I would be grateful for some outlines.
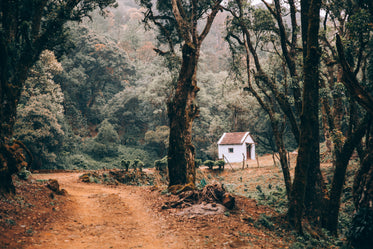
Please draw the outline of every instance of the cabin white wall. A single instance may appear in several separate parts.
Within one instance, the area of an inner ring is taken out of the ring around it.
[[[243,160],[243,153],[245,156],[245,161],[246,159],[246,145],[244,144],[242,145],[219,145],[218,147],[219,159],[223,159],[223,155],[227,158],[229,162],[233,163],[234,162],[242,162]],[[229,153],[229,148],[233,148],[233,153]]]

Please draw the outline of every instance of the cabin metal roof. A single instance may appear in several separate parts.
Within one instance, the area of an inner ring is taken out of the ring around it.
[[[224,133],[218,142],[218,145],[231,145],[242,144],[250,133],[248,132],[235,132],[231,133]]]

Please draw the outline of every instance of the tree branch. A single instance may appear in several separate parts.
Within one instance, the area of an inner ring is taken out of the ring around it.
[[[218,12],[221,8],[220,3],[221,5],[222,0],[218,0],[211,9],[213,11],[208,15],[207,22],[204,29],[200,35],[199,36],[199,40],[200,42],[204,40],[206,36],[209,32],[211,28],[213,21],[216,16]]]
[[[339,35],[337,33],[336,38],[336,45],[340,61],[343,71],[343,75],[344,81],[342,82],[355,100],[365,109],[372,115],[373,115],[373,99],[372,95],[361,86],[358,81],[356,77],[356,76],[352,70],[345,57],[344,51],[341,39]]]

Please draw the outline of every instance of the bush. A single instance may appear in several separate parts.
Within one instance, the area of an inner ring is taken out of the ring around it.
[[[143,168],[144,164],[141,160],[137,159],[135,160],[134,161],[132,166],[134,169],[135,170],[139,170],[141,172]]]
[[[94,159],[99,160],[103,159],[106,157],[114,157],[118,155],[118,145],[112,144],[108,144],[100,143],[98,142],[93,139],[87,139],[83,145],[83,151],[94,158]]]
[[[269,217],[263,214],[261,214],[257,221],[254,224],[255,228],[256,227],[262,226],[270,230],[273,230],[275,228],[273,223],[268,219]]]
[[[167,170],[168,165],[167,156],[163,157],[162,159],[154,161],[154,166],[156,169],[157,170],[161,172],[166,172]]]
[[[26,180],[26,182],[31,174],[30,170],[29,172],[24,166],[18,173],[17,176],[18,174],[19,179],[24,180]]]
[[[131,161],[129,160],[121,160],[121,167],[127,171],[129,170],[129,166],[131,165]]]
[[[130,146],[120,145],[119,148],[118,153],[120,158],[118,159],[123,160],[129,160],[133,161],[137,159],[139,159],[144,163],[144,167],[149,167],[153,166],[154,160],[154,158],[157,158],[157,154],[154,152],[147,151],[143,149],[141,148],[143,147],[136,147]]]
[[[213,166],[214,166],[215,162],[211,160],[207,160],[203,163],[206,167],[207,165],[211,170]]]
[[[117,133],[115,130],[113,125],[108,121],[104,120],[100,125],[97,136],[92,139],[87,139],[84,144],[83,147],[84,152],[88,154],[94,158],[98,160],[107,157],[114,157],[118,155],[119,138]]]
[[[219,169],[224,169],[225,163],[225,161],[223,160],[219,160],[215,162],[215,165],[219,167]]]
[[[71,155],[66,158],[66,163],[67,168],[74,168],[87,169],[91,168],[90,165],[87,160],[85,156],[81,154],[73,154],[75,155]]]
[[[57,60],[51,51],[45,51],[40,55],[40,59],[29,72],[29,76],[25,82],[17,109],[17,118],[14,128],[14,137],[18,140],[22,141],[34,155],[34,159],[32,167],[35,169],[48,168],[55,168],[57,163],[57,155],[62,149],[66,132],[63,130],[64,116],[64,106],[63,108],[64,97],[60,86],[53,81],[53,77],[62,71],[61,65]]]

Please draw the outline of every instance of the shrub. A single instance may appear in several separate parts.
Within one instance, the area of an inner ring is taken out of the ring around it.
[[[72,168],[77,168],[88,169],[89,167],[88,163],[87,162],[85,157],[81,154],[75,154],[66,158],[66,164]]]
[[[274,224],[268,219],[269,217],[263,214],[261,214],[257,221],[254,224],[254,226],[259,227],[260,225],[270,230],[273,230],[274,228]]]
[[[205,178],[202,178],[199,184],[197,184],[197,188],[202,189],[207,185],[207,180],[206,182]]]
[[[157,170],[161,172],[166,172],[167,170],[168,163],[167,160],[167,156],[159,160],[154,161],[154,166],[156,169]]]
[[[103,159],[106,157],[114,157],[118,155],[118,145],[112,144],[106,144],[97,142],[93,139],[87,139],[83,145],[83,151],[94,158],[94,159],[99,160]]]
[[[141,160],[137,159],[135,160],[134,161],[132,167],[135,169],[133,170],[137,170],[137,169],[141,172],[144,165],[144,164]]]
[[[121,160],[121,167],[127,171],[129,170],[129,165],[130,167],[131,161],[129,160]]]
[[[26,180],[26,182],[31,174],[30,170],[29,172],[24,166],[18,173],[18,175],[17,173],[18,177],[22,180]]]
[[[83,147],[84,152],[96,159],[102,159],[106,157],[114,157],[118,155],[119,138],[117,133],[115,130],[113,125],[108,121],[104,120],[100,125],[97,136],[92,139],[87,139],[84,144]]]
[[[120,156],[120,160],[124,159],[125,160],[129,160],[133,161],[137,159],[139,159],[144,163],[144,167],[150,167],[152,166],[154,162],[154,158],[157,158],[157,154],[154,152],[147,151],[145,150],[141,147],[132,147],[123,145],[119,145],[119,148],[118,153]]]
[[[214,165],[215,164],[214,161],[210,160],[206,160],[203,164],[206,166],[208,166],[211,170]]]
[[[218,169],[224,169],[225,163],[225,161],[223,160],[219,160],[214,163],[214,164],[220,168]]]

